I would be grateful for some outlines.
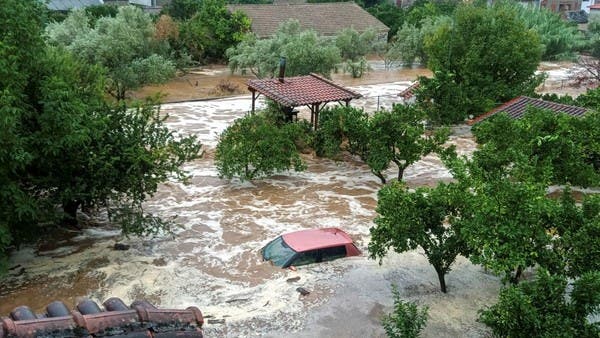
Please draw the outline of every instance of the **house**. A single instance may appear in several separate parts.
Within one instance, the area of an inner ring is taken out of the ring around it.
[[[588,109],[581,107],[557,103],[540,99],[537,99],[525,96],[519,96],[486,113],[466,122],[470,125],[473,125],[497,113],[502,112],[508,114],[511,118],[518,119],[524,116],[530,106],[531,107],[549,110],[558,113],[564,113],[576,117],[582,117],[588,110]]]
[[[358,5],[353,2],[321,3],[300,3],[291,2],[276,4],[236,4],[227,6],[231,12],[240,11],[247,15],[251,20],[251,30],[260,38],[268,38],[275,34],[281,23],[293,19],[298,20],[302,28],[315,30],[318,34],[326,36],[333,36],[345,28],[352,28],[359,32],[363,32],[372,27],[377,31],[381,39],[387,39],[388,27]]]
[[[75,9],[85,8],[85,7],[102,5],[104,4],[103,0],[50,0],[47,4],[48,9],[54,11],[66,12]]]

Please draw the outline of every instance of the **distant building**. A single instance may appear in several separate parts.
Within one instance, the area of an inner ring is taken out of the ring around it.
[[[251,30],[260,38],[267,38],[275,34],[280,24],[294,18],[299,21],[302,28],[314,30],[321,35],[328,36],[336,35],[340,31],[346,28],[352,28],[359,32],[365,32],[370,26],[378,32],[381,39],[387,39],[388,27],[361,7],[353,2],[323,3],[282,3],[278,4],[260,4],[238,5],[228,5],[227,8],[232,12],[238,10],[246,14],[251,20]]]
[[[104,4],[103,0],[50,0],[47,4],[48,9],[55,11],[65,12],[69,11],[73,9],[78,9],[87,7],[92,6],[102,5]]]

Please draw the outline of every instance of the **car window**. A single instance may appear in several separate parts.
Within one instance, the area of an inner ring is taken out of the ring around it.
[[[272,261],[274,265],[282,267],[297,253],[286,244],[281,236],[268,243],[262,250],[263,259]]]
[[[344,246],[336,246],[338,247],[334,247],[323,249],[321,251],[322,261],[329,261],[340,258],[345,257],[346,257],[346,247]]]
[[[291,265],[295,265],[296,266],[309,264],[313,263],[320,262],[319,256],[318,254],[318,250],[314,250],[310,251],[304,252],[298,254],[296,258],[291,262]]]

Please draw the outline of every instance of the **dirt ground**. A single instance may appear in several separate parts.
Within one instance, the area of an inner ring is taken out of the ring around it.
[[[187,74],[182,74],[166,84],[149,86],[142,88],[131,95],[135,98],[141,98],[159,93],[163,96],[162,103],[168,103],[225,97],[249,94],[246,83],[250,79],[256,78],[252,75],[232,74],[228,67],[224,65],[210,65],[204,67],[189,70]],[[392,70],[384,70],[381,61],[372,61],[372,70],[359,79],[353,79],[349,74],[337,73],[332,74],[332,79],[337,83],[347,86],[365,85],[401,81],[414,81],[419,75],[428,76],[432,75],[430,71],[422,67],[406,68],[400,68]]]

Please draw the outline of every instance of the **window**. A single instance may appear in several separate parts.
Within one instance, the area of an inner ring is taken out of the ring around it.
[[[345,257],[347,255],[345,246],[336,246],[338,247],[334,247],[323,249],[321,251],[322,261],[329,261],[340,258]]]

